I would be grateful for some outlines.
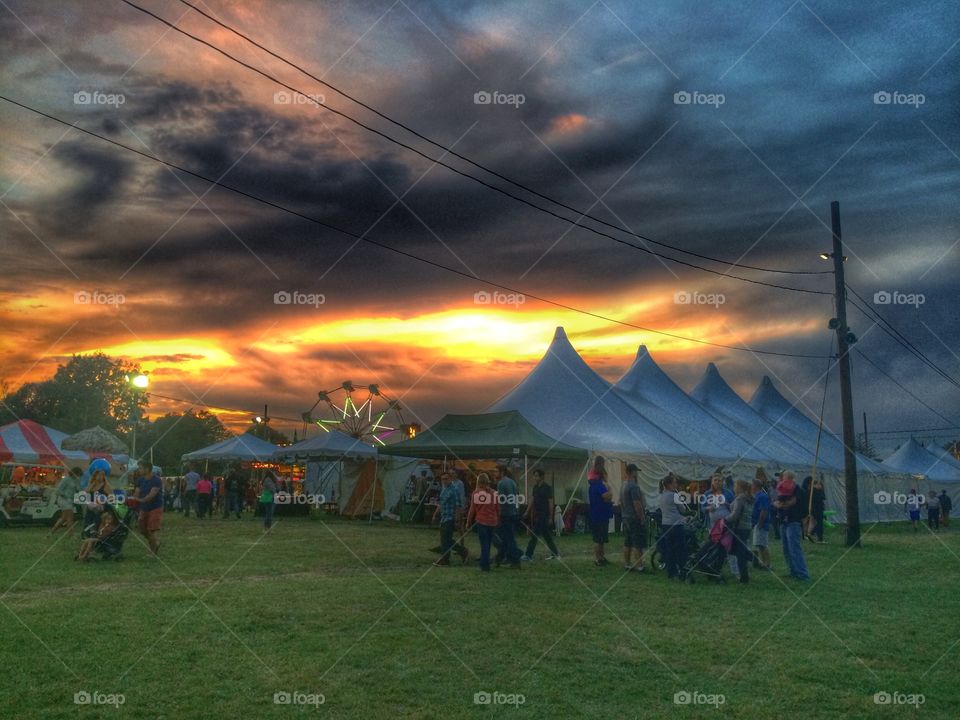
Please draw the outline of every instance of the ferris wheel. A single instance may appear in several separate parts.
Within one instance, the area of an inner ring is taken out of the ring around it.
[[[376,384],[356,385],[349,379],[336,388],[318,392],[318,399],[311,408],[302,415],[304,422],[314,424],[328,432],[335,429],[349,436],[370,444],[386,445],[386,439],[398,431],[402,431],[405,435],[412,436],[417,426],[405,424],[400,403],[386,396]]]

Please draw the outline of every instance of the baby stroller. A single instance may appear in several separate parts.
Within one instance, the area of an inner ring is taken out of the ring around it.
[[[732,548],[734,540],[733,534],[727,526],[724,519],[719,519],[711,529],[708,540],[694,552],[682,571],[682,577],[693,584],[696,574],[701,574],[716,582],[725,582],[722,570],[728,554]]]
[[[118,520],[108,535],[100,540],[95,548],[94,553],[107,560],[122,560],[122,551],[123,545],[130,533],[131,527],[135,521],[136,515],[135,511],[125,504],[115,506],[107,506],[104,511],[113,513]]]
[[[660,521],[660,510],[653,512],[647,512],[648,522],[655,522],[656,534],[656,539],[650,567],[654,570],[664,570],[666,566],[663,556],[661,541],[663,535],[663,531]],[[693,518],[687,518],[683,524],[684,541],[687,546],[687,553],[688,557],[694,556],[700,547],[702,528]]]

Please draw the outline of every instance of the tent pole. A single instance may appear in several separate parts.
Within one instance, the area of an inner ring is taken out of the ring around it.
[[[579,487],[583,478],[586,474],[588,468],[590,464],[590,459],[589,456],[578,477],[577,483],[569,498],[565,507],[564,506],[563,515],[565,516],[572,502],[573,498]]]
[[[529,496],[528,483],[528,456],[526,453],[524,456],[524,499],[527,500]]]
[[[377,472],[377,467],[375,463],[374,468],[373,495],[370,502],[370,509],[368,517],[368,524],[372,523],[373,508],[375,500],[376,494],[376,489],[378,481]]]

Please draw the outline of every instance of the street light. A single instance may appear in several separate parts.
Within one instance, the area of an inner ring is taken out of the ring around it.
[[[131,458],[136,463],[136,437],[137,427],[141,418],[138,398],[134,400],[133,428],[131,444]],[[149,385],[149,378],[146,374],[140,373],[133,377],[126,376],[127,382],[138,391],[145,391]]]

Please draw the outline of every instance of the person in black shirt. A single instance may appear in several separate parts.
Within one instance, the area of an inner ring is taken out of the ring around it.
[[[231,512],[235,512],[237,520],[241,518],[246,487],[246,482],[241,474],[239,464],[233,464],[224,480],[225,486],[225,501],[223,509],[222,517],[227,518]]]
[[[949,521],[952,508],[952,500],[945,490],[942,490],[940,497],[940,505],[943,525],[945,528],[949,527]]]
[[[553,529],[552,524],[554,512],[553,488],[545,482],[543,470],[538,468],[533,471],[535,483],[532,490],[532,501],[529,505],[526,514],[527,527],[530,531],[530,538],[525,552],[520,560],[531,561],[538,541],[542,539],[546,544],[551,552],[546,559],[554,559],[561,556],[552,536]]]

